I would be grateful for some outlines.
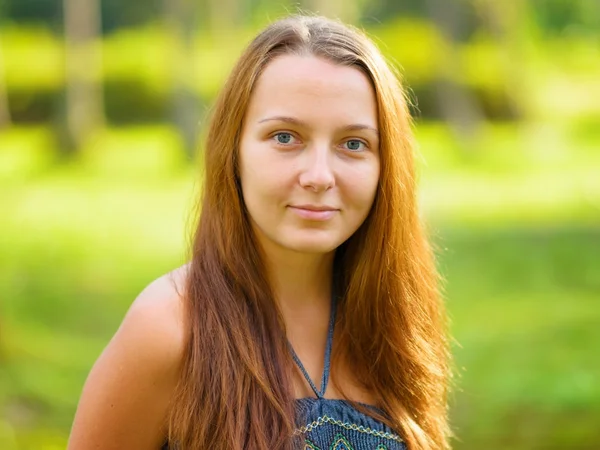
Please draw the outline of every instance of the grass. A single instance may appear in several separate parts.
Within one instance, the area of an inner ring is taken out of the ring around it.
[[[448,305],[452,319],[454,333],[460,345],[456,345],[454,352],[460,375],[452,415],[463,443],[456,448],[492,448],[547,449],[552,448],[589,449],[598,447],[600,436],[593,418],[600,414],[600,388],[596,382],[600,372],[600,362],[593,355],[600,339],[599,276],[600,229],[572,226],[544,229],[493,228],[465,231],[445,231],[443,239],[448,249],[440,258],[447,281]]]
[[[548,136],[534,129],[518,130],[499,125],[482,135],[482,150],[475,156],[463,153],[441,126],[423,123],[418,132],[423,154],[421,198],[437,248],[440,270],[446,281],[446,294],[455,342],[453,348],[457,370],[451,415],[458,437],[454,448],[459,450],[512,448],[516,450],[556,449],[589,450],[600,447],[600,436],[596,418],[600,416],[600,361],[595,357],[600,339],[600,258],[598,157],[592,130],[587,141],[571,145],[579,134],[566,129]],[[184,164],[177,151],[178,140],[168,128],[109,130],[95,137],[78,162],[58,166],[53,156],[51,135],[44,130],[12,130],[0,137],[0,203],[4,212],[0,226],[0,412],[0,449],[17,450],[64,448],[80,390],[91,365],[118,326],[129,304],[148,282],[184,261],[187,212],[194,200],[196,170]],[[552,146],[556,135],[571,151],[557,145],[552,158],[543,150]]]

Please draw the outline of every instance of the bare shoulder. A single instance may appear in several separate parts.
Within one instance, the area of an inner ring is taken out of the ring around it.
[[[185,341],[185,314],[184,299],[185,281],[187,273],[187,267],[183,266],[169,273],[162,276],[150,283],[133,302],[118,332],[141,332],[135,335],[141,339],[149,339],[154,344],[160,344],[161,340],[166,339],[167,347],[173,350],[179,349]]]
[[[119,448],[140,449],[158,448],[165,436],[168,411],[174,394],[185,352],[187,337],[185,322],[184,293],[187,270],[185,266],[155,280],[146,287],[133,302],[119,328],[92,368],[84,387],[75,418],[69,442],[69,449],[115,449]]]
[[[154,363],[164,366],[164,369],[174,369],[182,357],[186,339],[184,296],[186,270],[184,266],[160,277],[149,284],[132,303],[118,331],[113,339],[124,345],[129,345],[142,357],[146,351],[149,358],[148,363]]]

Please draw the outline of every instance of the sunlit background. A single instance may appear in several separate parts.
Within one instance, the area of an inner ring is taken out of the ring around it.
[[[301,8],[346,20],[365,29],[401,70],[412,101],[419,147],[420,199],[436,247],[451,319],[456,370],[451,411],[456,450],[600,449],[600,0],[306,0]],[[82,385],[90,367],[117,328],[130,303],[147,283],[185,261],[186,227],[199,182],[201,139],[210,105],[245,43],[265,24],[299,5],[273,0],[0,0],[0,449],[49,450],[64,448]]]

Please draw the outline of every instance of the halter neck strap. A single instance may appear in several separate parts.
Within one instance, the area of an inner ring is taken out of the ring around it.
[[[324,360],[324,368],[321,380],[321,390],[317,389],[301,361],[294,350],[290,342],[288,340],[288,346],[295,362],[317,397],[318,398],[323,398],[326,391],[329,378],[330,368],[331,352],[334,332],[336,311],[336,297],[335,292],[332,292],[330,318]]]

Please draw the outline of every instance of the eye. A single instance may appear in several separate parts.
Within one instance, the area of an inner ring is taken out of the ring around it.
[[[361,140],[355,139],[350,139],[344,143],[346,149],[351,151],[352,152],[357,152],[362,150],[364,149],[360,146],[367,147],[366,143]]]
[[[291,133],[287,132],[279,132],[273,135],[273,137],[277,144],[286,145],[292,144],[294,139],[294,137]]]

